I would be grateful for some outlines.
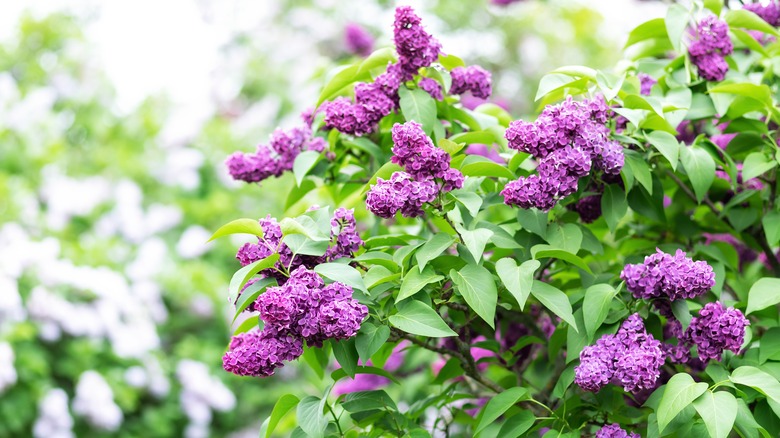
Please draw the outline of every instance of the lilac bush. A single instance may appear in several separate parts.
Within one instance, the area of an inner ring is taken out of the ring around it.
[[[541,436],[592,437],[778,435],[777,318],[780,299],[780,212],[777,208],[776,82],[772,64],[777,4],[728,9],[719,2],[693,2],[692,8],[672,4],[666,17],[647,21],[629,35],[625,60],[610,71],[566,65],[548,74],[538,86],[539,115],[519,118],[484,100],[494,95],[490,71],[457,58],[456,47],[443,47],[411,7],[398,7],[392,27],[394,50],[382,49],[343,69],[324,85],[310,127],[286,148],[270,147],[268,154],[285,165],[259,173],[295,180],[286,207],[290,216],[280,221],[241,219],[219,229],[214,236],[248,232],[259,239],[239,249],[240,268],[229,289],[237,312],[258,316],[236,334],[222,362],[227,372],[264,377],[301,356],[301,375],[317,384],[281,399],[267,423],[274,426],[295,405],[299,432],[311,436],[345,436],[355,433],[376,436]],[[231,157],[227,165],[236,178],[259,183],[250,167]],[[399,349],[404,355],[403,366],[389,361]]]

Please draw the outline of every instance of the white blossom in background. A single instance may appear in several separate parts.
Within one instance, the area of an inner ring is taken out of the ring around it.
[[[123,180],[117,183],[112,195],[115,205],[113,209],[98,221],[95,228],[99,236],[106,237],[120,235],[132,243],[137,244],[156,234],[164,232],[178,225],[183,220],[183,214],[179,208],[171,205],[155,204],[149,206],[148,211],[144,212],[143,203],[143,194],[140,187],[134,182],[129,180]]]
[[[10,344],[6,342],[0,342],[0,395],[8,388],[16,383],[17,379],[17,374],[14,365],[14,352]]]
[[[38,411],[38,416],[33,427],[33,436],[36,438],[71,438],[74,436],[72,429],[74,422],[68,408],[68,397],[64,390],[57,388],[49,390],[39,402]]]
[[[165,267],[166,261],[170,260],[169,248],[161,238],[155,237],[147,240],[140,244],[137,250],[135,259],[129,263],[125,269],[125,273],[131,280],[136,281],[149,280],[163,271]]]
[[[37,242],[31,240],[26,231],[17,223],[7,223],[0,228],[0,272],[15,279],[20,277],[26,268],[38,265],[45,265],[58,258],[60,251],[60,243],[54,238],[49,237]]]
[[[164,163],[154,172],[159,180],[163,183],[169,186],[177,186],[189,191],[196,189],[200,186],[200,177],[199,170],[205,161],[204,153],[192,148],[180,147],[170,149],[166,151],[166,157]]]
[[[176,376],[183,388],[180,394],[180,402],[183,411],[190,421],[185,432],[186,438],[198,438],[208,436],[208,428],[212,418],[212,411],[225,412],[235,408],[236,400],[234,395],[217,377],[210,375],[207,365],[193,360],[185,359],[177,363]]]
[[[209,251],[213,246],[213,242],[206,242],[212,234],[203,227],[198,225],[192,225],[183,232],[176,246],[177,253],[184,259],[190,259],[199,257]]]
[[[19,295],[18,286],[16,279],[10,277],[0,272],[0,333],[6,325],[23,320],[25,317],[25,312],[20,294]]]
[[[91,370],[81,374],[76,389],[76,393],[73,402],[73,410],[76,415],[83,416],[89,424],[97,428],[107,431],[117,431],[123,420],[123,414],[118,405],[114,402],[113,396],[113,392],[108,384],[102,376],[95,371]]]
[[[72,217],[86,216],[90,213],[99,205],[109,200],[111,195],[110,183],[107,179],[97,176],[80,179],[71,178],[61,173],[50,164],[42,170],[43,180],[40,190],[41,197],[46,206],[46,220],[48,227],[54,230],[62,230],[70,221]]]

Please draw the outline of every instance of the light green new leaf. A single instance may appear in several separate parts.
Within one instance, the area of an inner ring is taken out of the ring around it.
[[[454,243],[454,239],[453,236],[443,233],[438,233],[432,237],[432,238],[416,251],[415,257],[419,266],[419,270],[422,271],[426,266],[429,261],[437,257]]]
[[[492,161],[478,161],[476,162],[472,162],[463,166],[460,170],[466,176],[471,176],[475,177],[482,176],[501,178],[513,180],[516,178],[515,174],[511,172],[508,168]]]
[[[458,336],[444,321],[436,311],[422,302],[414,300],[410,300],[399,304],[397,314],[390,316],[388,320],[391,324],[399,329],[412,334],[431,337],[441,337]]]
[[[257,220],[244,218],[229,222],[221,227],[211,236],[207,242],[209,242],[223,236],[235,234],[250,234],[262,238],[264,235],[263,229]]]
[[[597,330],[607,317],[612,302],[617,292],[613,287],[607,284],[602,283],[590,286],[586,291],[583,303],[583,314],[588,316],[584,320],[585,329],[589,340],[592,340]]]
[[[444,279],[444,277],[435,273],[434,269],[430,265],[421,272],[417,269],[411,268],[408,271],[402,282],[399,293],[396,299],[396,303],[398,303],[422,290],[427,284],[438,282]]]
[[[275,405],[269,418],[263,423],[259,436],[267,438],[271,436],[276,427],[283,417],[299,403],[299,399],[295,395],[289,394],[285,394],[279,398]]]
[[[404,118],[408,121],[415,121],[421,124],[425,133],[430,136],[433,130],[434,124],[437,123],[437,114],[436,101],[425,91],[421,89],[408,90],[404,85],[398,89],[399,99],[399,105]]]
[[[631,31],[624,47],[628,47],[634,44],[651,39],[666,38],[667,34],[664,19],[662,18],[656,18],[643,23],[638,26]]]
[[[485,428],[492,423],[519,401],[526,399],[528,395],[528,389],[521,387],[515,387],[506,390],[491,398],[485,406],[480,414],[477,426],[474,431],[475,435],[479,434]]]
[[[734,9],[728,11],[725,15],[725,20],[730,27],[733,27],[759,31],[776,36],[780,36],[777,30],[753,12],[743,9]]]
[[[713,182],[715,177],[716,164],[711,156],[703,149],[697,146],[681,147],[681,161],[691,182],[695,194],[698,202],[702,201]]]
[[[453,197],[460,203],[465,206],[467,210],[472,217],[476,217],[483,203],[483,198],[477,194],[471,191],[461,190],[453,190],[455,191],[450,192]]]
[[[682,47],[682,38],[688,25],[690,13],[684,6],[678,4],[674,4],[667,9],[667,14],[665,18],[665,24],[668,36],[672,45],[677,52],[680,52]]]
[[[471,254],[475,261],[479,261],[483,255],[485,246],[494,233],[491,229],[479,228],[474,230],[462,230],[460,233],[463,239],[463,243]]]
[[[491,273],[485,268],[479,265],[469,264],[459,270],[451,269],[450,276],[452,281],[469,306],[486,322],[493,328],[497,301],[497,291],[494,279]]]
[[[579,332],[577,325],[572,312],[572,308],[567,295],[556,287],[540,281],[534,280],[532,285],[531,294],[545,307],[550,310],[571,326],[575,331]]]
[[[743,181],[747,181],[761,175],[777,166],[777,161],[769,158],[761,152],[753,152],[746,157],[743,164],[742,175]]]
[[[536,271],[542,264],[537,260],[530,260],[523,262],[519,267],[514,259],[506,257],[501,259],[496,262],[496,271],[503,284],[516,300],[522,311],[529,295],[530,295],[533,283],[533,276]]]
[[[702,382],[696,383],[689,374],[683,373],[677,373],[670,379],[665,388],[656,413],[660,433],[664,430],[675,417],[678,414],[706,391],[708,387],[707,383]]]
[[[315,266],[314,271],[326,278],[335,281],[343,283],[355,289],[362,291],[368,295],[368,292],[366,288],[362,277],[359,271],[349,265],[341,263],[325,263]]]
[[[764,277],[755,282],[748,292],[748,302],[746,314],[748,314],[768,307],[780,303],[780,278],[772,278]]]
[[[767,397],[769,406],[775,413],[780,418],[780,384],[775,377],[755,367],[749,366],[741,366],[732,372],[730,379],[733,383],[752,387]]]
[[[232,277],[229,284],[229,302],[235,302],[239,292],[252,277],[262,270],[272,267],[279,260],[279,254],[272,254],[262,259],[254,262],[239,269]]]
[[[732,430],[736,417],[738,409],[738,404],[736,399],[731,393],[724,391],[715,392],[707,391],[692,403],[694,407],[704,421],[711,438],[727,438]]]
[[[679,158],[680,150],[680,142],[670,133],[663,131],[653,131],[646,134],[647,141],[656,148],[669,162],[673,170],[676,170]]]
[[[304,151],[297,156],[293,164],[293,173],[297,185],[300,186],[303,180],[308,173],[314,166],[320,158],[321,154],[315,151]]]
[[[323,437],[328,421],[323,412],[323,406],[321,398],[313,396],[307,396],[298,403],[296,414],[299,427],[310,437],[315,438],[319,438]]]

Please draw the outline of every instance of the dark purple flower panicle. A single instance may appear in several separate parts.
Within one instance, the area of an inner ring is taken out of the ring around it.
[[[720,302],[707,303],[699,312],[698,317],[693,318],[685,334],[686,341],[697,347],[699,359],[705,362],[711,359],[720,360],[724,350],[729,350],[735,353],[739,352],[744,341],[745,328],[751,324],[739,310],[734,308],[724,308]]]
[[[306,126],[286,130],[278,129],[272,134],[268,145],[258,145],[256,152],[252,154],[236,152],[227,158],[226,163],[229,172],[233,179],[248,182],[259,182],[272,176],[280,176],[283,172],[292,170],[292,166],[295,159],[302,151],[308,150],[323,151],[326,144],[322,138],[312,136],[310,128]]]
[[[228,371],[238,375],[259,376],[269,376],[286,361],[294,360],[302,354],[303,341],[312,346],[321,346],[326,339],[346,339],[355,335],[368,312],[367,308],[352,297],[352,287],[336,282],[325,286],[321,277],[305,267],[298,267],[283,285],[270,288],[256,299],[255,305],[265,323],[264,330],[238,334],[231,342],[229,351],[223,356],[223,367]]]
[[[595,438],[641,438],[639,434],[632,432],[628,432],[621,428],[619,424],[610,424],[603,427],[596,433]]]
[[[392,162],[401,166],[414,178],[420,180],[435,178],[442,178],[447,170],[450,169],[450,155],[442,149],[435,146],[432,141],[424,132],[421,125],[413,120],[403,124],[396,123],[392,128],[393,152]]]
[[[578,213],[582,222],[587,224],[595,221],[602,216],[601,202],[602,194],[593,195],[582,198],[570,207],[572,210]]]
[[[407,6],[396,7],[394,26],[394,44],[399,57],[399,63],[407,79],[411,79],[412,75],[416,74],[420,68],[429,66],[438,59],[441,48],[440,43],[423,29],[420,17],[417,16],[412,8]]]
[[[685,252],[678,249],[674,256],[657,249],[657,253],[646,257],[643,264],[627,264],[619,277],[626,282],[627,288],[635,298],[648,299],[663,297],[673,301],[679,299],[695,298],[709,291],[715,284],[715,275],[711,266],[704,261],[694,261],[686,256]]]
[[[714,16],[707,16],[698,23],[694,35],[694,39],[690,44],[688,50],[692,62],[697,66],[699,74],[702,78],[711,81],[719,81],[723,80],[728,69],[728,65],[725,60],[725,57],[733,52],[733,45],[728,35],[728,25]]]
[[[488,99],[492,92],[491,73],[479,66],[475,65],[466,67],[456,67],[451,71],[452,83],[450,89],[450,94],[463,94],[469,91],[474,97],[482,99]]]
[[[374,42],[374,38],[365,28],[358,24],[354,23],[350,23],[345,26],[344,36],[345,38],[345,45],[348,51],[353,54],[365,57],[372,53]]]
[[[357,232],[356,222],[353,209],[348,210],[344,208],[339,208],[334,212],[334,216],[331,220],[331,247],[326,251],[326,260],[333,260],[344,257],[352,257],[359,249],[363,244],[363,240]]]
[[[427,92],[430,96],[439,101],[443,100],[443,91],[442,87],[439,82],[431,78],[424,77],[420,79],[418,84],[420,88]]]
[[[585,347],[580,354],[580,364],[575,369],[575,381],[582,389],[593,392],[598,392],[606,384],[611,383],[622,386],[628,392],[636,392],[653,387],[660,374],[659,368],[663,365],[665,355],[661,347],[661,343],[646,332],[643,322],[639,314],[634,314],[625,320],[615,335],[605,335],[600,338],[595,345]]]
[[[500,193],[504,198],[506,205],[515,205],[523,209],[536,208],[545,211],[549,210],[556,205],[557,201],[552,191],[546,189],[546,181],[544,181],[537,175],[531,175],[527,177],[521,177],[514,181],[508,182]]]
[[[771,25],[776,27],[780,25],[780,7],[776,0],[771,0],[768,4],[754,3],[745,4],[742,8],[754,13]]]

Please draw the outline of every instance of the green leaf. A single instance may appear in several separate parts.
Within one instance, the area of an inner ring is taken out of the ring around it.
[[[703,148],[697,146],[681,147],[681,161],[687,173],[696,196],[699,203],[703,200],[714,180],[716,167],[714,160]]]
[[[346,374],[354,379],[357,366],[358,366],[358,353],[355,344],[355,338],[338,341],[332,341],[332,347],[335,358],[344,370]]]
[[[486,244],[493,235],[493,231],[485,228],[480,228],[473,230],[462,230],[460,233],[463,239],[463,242],[475,261],[478,261],[482,258]]]
[[[383,390],[375,390],[373,391],[363,391],[350,393],[346,395],[342,406],[345,410],[351,413],[362,412],[373,410],[397,410],[397,406],[390,396]]]
[[[455,239],[450,235],[443,233],[437,233],[427,242],[423,246],[419,248],[415,254],[415,257],[419,266],[419,270],[421,271],[426,267],[427,263],[437,257],[454,243]]]
[[[723,6],[723,1],[719,0],[704,0],[703,3],[705,7],[706,8],[710,10],[717,16],[719,16]]]
[[[330,355],[330,349],[304,346],[302,357],[309,366],[317,375],[321,380],[324,376],[324,372],[329,363]],[[330,347],[329,343],[324,346]]]
[[[742,175],[743,181],[748,181],[763,174],[768,171],[776,167],[778,163],[776,160],[772,160],[768,158],[761,152],[755,152],[748,155],[745,159],[743,164]]]
[[[780,303],[780,278],[766,278],[761,278],[753,284],[748,293],[748,301],[746,315]]]
[[[279,254],[272,254],[262,259],[254,262],[239,269],[233,276],[230,281],[229,288],[229,302],[235,302],[239,292],[252,277],[262,270],[272,267],[279,260]]]
[[[607,224],[611,232],[614,232],[619,222],[625,215],[627,213],[628,205],[626,198],[626,194],[622,188],[617,184],[613,184],[605,187],[601,200],[602,213]]]
[[[483,202],[483,198],[474,192],[460,189],[451,191],[450,194],[459,202],[465,206],[469,213],[472,217],[476,217],[481,207]]]
[[[724,18],[727,24],[731,27],[741,28],[751,30],[756,30],[778,37],[780,34],[776,29],[754,13],[744,9],[734,9],[729,11],[725,14]]]
[[[606,101],[608,102],[615,98],[620,90],[625,79],[625,73],[619,76],[613,74],[609,72],[597,71],[596,76],[597,83]]]
[[[238,234],[250,234],[262,238],[264,235],[263,229],[257,220],[244,218],[229,222],[221,227],[209,238],[208,242],[227,235]]]
[[[456,134],[449,138],[452,142],[471,144],[476,143],[480,144],[491,145],[494,143],[495,137],[493,133],[489,131],[479,130],[481,131],[474,131],[464,132]]]
[[[670,379],[665,388],[656,413],[660,433],[664,430],[678,414],[706,391],[708,387],[707,383],[702,382],[696,383],[690,375],[685,373],[677,373]]]
[[[692,319],[686,300],[682,299],[673,301],[671,305],[673,314],[678,320],[681,324],[684,331],[687,329]]]
[[[369,74],[371,70],[380,67],[386,67],[390,63],[396,61],[395,50],[390,47],[384,47],[379,49],[378,49],[373,52],[359,64],[358,75],[362,75]]]
[[[268,287],[272,285],[276,285],[277,283],[276,279],[272,278],[262,278],[257,281],[242,291],[236,303],[236,308],[232,322],[235,322],[238,317],[250,304],[254,302],[261,293]]]
[[[733,371],[729,379],[734,383],[752,387],[767,397],[769,405],[778,417],[780,417],[780,384],[775,377],[757,368],[750,366],[741,366]]]
[[[543,76],[539,83],[539,86],[534,100],[538,101],[543,97],[557,90],[559,90],[578,80],[566,74],[551,73]]]
[[[547,234],[547,240],[550,245],[557,248],[562,249],[573,254],[577,253],[581,247],[583,236],[582,232],[576,224],[566,224],[562,226],[555,224],[551,224],[548,229]]]
[[[422,302],[414,300],[410,300],[399,304],[397,314],[390,316],[388,320],[394,326],[406,332],[417,335],[432,337],[441,337],[458,336],[444,321],[436,311]]]
[[[722,93],[733,94],[739,96],[743,96],[761,103],[767,106],[772,106],[772,96],[771,91],[766,84],[759,85],[743,82],[741,83],[730,83],[717,85],[709,90],[709,93]]]
[[[320,158],[321,154],[315,151],[302,151],[295,159],[293,165],[293,174],[297,185],[300,187],[303,180],[308,173],[314,166]]]
[[[664,18],[656,18],[643,23],[638,26],[631,31],[624,47],[628,47],[639,42],[645,41],[650,39],[667,38],[667,34]]]
[[[665,18],[665,24],[668,36],[673,47],[677,52],[681,52],[682,46],[682,38],[687,27],[690,16],[689,11],[681,5],[677,4],[674,4],[667,9],[667,14]]]
[[[533,247],[531,249],[532,256],[536,259],[550,258],[554,258],[565,261],[582,269],[589,273],[593,273],[590,268],[582,258],[567,251],[555,248],[549,245],[540,244]]]
[[[429,137],[432,133],[434,125],[437,121],[437,114],[436,101],[425,91],[421,89],[410,90],[403,85],[398,92],[400,98],[399,103],[402,113],[406,121],[410,121],[414,120],[422,125],[423,129]]]
[[[531,411],[523,411],[509,418],[502,426],[497,436],[504,438],[516,438],[521,436],[532,427],[536,419]]]
[[[548,225],[548,212],[544,212],[536,209],[518,209],[518,221],[523,228],[530,232],[538,235],[543,238],[546,238],[546,236]]]
[[[694,407],[704,421],[711,438],[728,438],[735,422],[738,408],[737,400],[731,393],[724,391],[715,392],[707,391],[692,403]]]
[[[457,67],[461,67],[465,65],[464,61],[460,58],[454,55],[449,54],[445,55],[446,54],[439,54],[439,63],[448,70],[451,70]]]
[[[759,360],[762,364],[768,360],[780,360],[780,327],[772,327],[761,337],[759,351]]]
[[[634,176],[639,183],[652,195],[653,187],[653,183],[650,169],[646,160],[641,156],[631,151],[626,151],[625,156],[625,162],[629,165]]]
[[[308,396],[299,401],[296,413],[299,427],[310,437],[323,437],[328,421],[323,412],[322,400],[314,396]]]
[[[612,286],[603,283],[592,285],[586,290],[583,305],[583,314],[588,316],[584,320],[585,328],[589,340],[592,340],[597,330],[605,320],[609,312],[613,300],[617,292]]]
[[[452,281],[455,285],[468,304],[490,327],[494,327],[494,323],[497,300],[497,291],[494,279],[491,273],[485,268],[480,265],[469,264],[459,270],[454,269],[450,271],[450,276]]]
[[[269,418],[264,422],[259,435],[266,438],[270,437],[278,424],[285,415],[296,406],[298,405],[299,399],[294,395],[290,394],[286,394],[281,396],[275,405]]]
[[[472,162],[463,166],[460,170],[466,176],[471,176],[476,177],[481,176],[501,178],[504,178],[512,180],[516,179],[515,174],[511,172],[508,168],[492,161],[485,160],[487,161],[482,161]]]
[[[355,345],[360,358],[366,361],[378,351],[382,347],[389,337],[390,333],[389,327],[382,325],[378,326],[368,322],[364,322],[355,338]]]
[[[368,366],[357,366],[355,369],[355,374],[370,374],[384,377],[396,384],[400,385],[401,384],[393,375],[386,371],[380,368]],[[336,382],[342,379],[347,377],[347,373],[341,368],[334,370],[331,374],[331,378]]]
[[[523,310],[528,297],[531,292],[534,273],[542,264],[537,260],[530,260],[523,262],[519,267],[514,259],[510,258],[503,258],[496,262],[496,271],[503,284],[516,300],[521,310]]]
[[[334,281],[340,282],[358,290],[368,293],[360,273],[354,268],[346,264],[338,263],[324,263],[315,266],[314,271],[324,277]]]
[[[572,308],[567,295],[559,289],[549,284],[534,280],[531,293],[540,303],[570,325],[575,331],[579,333],[579,329],[572,313]]]
[[[325,235],[312,217],[303,215],[295,218],[283,218],[279,223],[282,234],[286,237],[291,235],[300,234],[313,241],[329,241],[329,236]]]
[[[506,390],[492,397],[485,406],[482,411],[477,425],[474,431],[475,436],[496,420],[510,408],[518,402],[528,397],[528,389],[521,387],[515,387]]]
[[[409,269],[401,285],[399,293],[396,299],[396,304],[415,294],[424,288],[428,284],[438,282],[445,279],[444,277],[435,273],[434,269],[430,265],[421,272],[413,267]]]
[[[772,246],[776,245],[780,240],[780,211],[769,211],[762,219],[762,223],[765,234],[769,245]]]
[[[656,148],[669,162],[673,170],[676,170],[679,158],[680,150],[680,142],[670,133],[663,131],[654,131],[645,134],[648,142]]]
[[[340,69],[328,82],[323,88],[318,99],[316,107],[318,107],[326,100],[334,96],[348,85],[353,84],[356,80],[356,75],[360,68],[356,63],[355,65],[345,66]]]

